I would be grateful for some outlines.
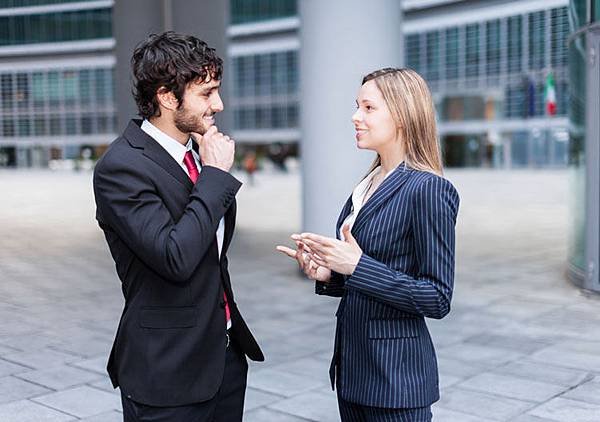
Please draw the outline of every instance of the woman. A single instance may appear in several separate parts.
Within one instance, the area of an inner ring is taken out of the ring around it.
[[[335,381],[342,421],[402,421],[419,422],[432,420],[430,405],[439,399],[438,374],[435,352],[424,317],[441,319],[449,312],[453,288],[455,235],[454,230],[460,199],[452,184],[442,177],[442,167],[436,135],[434,107],[425,81],[413,70],[385,68],[367,75],[363,80],[357,99],[357,110],[352,117],[358,148],[373,150],[378,154],[368,174],[356,187],[343,208],[337,224],[338,240],[311,233],[293,234],[297,250],[278,245],[278,250],[295,259],[306,275],[316,281],[316,293],[342,297],[337,313],[336,341],[330,373],[333,387]]]

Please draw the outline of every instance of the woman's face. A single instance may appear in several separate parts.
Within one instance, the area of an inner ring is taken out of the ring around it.
[[[357,103],[357,109],[352,118],[355,127],[357,144],[358,148],[373,150],[378,152],[384,149],[392,143],[396,141],[397,133],[397,129],[396,125],[380,91],[372,79],[361,86],[358,94]]]

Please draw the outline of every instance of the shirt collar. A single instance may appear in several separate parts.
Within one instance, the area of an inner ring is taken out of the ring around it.
[[[184,157],[188,150],[192,150],[192,141],[190,137],[186,145],[183,145],[179,142],[156,127],[146,119],[144,119],[140,128],[160,144],[173,158],[179,164],[183,163]]]

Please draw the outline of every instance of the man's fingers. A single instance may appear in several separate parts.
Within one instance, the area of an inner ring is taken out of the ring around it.
[[[211,136],[219,132],[217,126],[215,125],[213,125],[209,127],[209,128],[206,132],[204,136]]]

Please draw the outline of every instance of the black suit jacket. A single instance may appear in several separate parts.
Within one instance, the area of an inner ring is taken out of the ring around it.
[[[233,234],[236,208],[235,195],[242,184],[228,173],[211,166],[204,166],[195,186],[179,164],[152,138],[140,129],[141,121],[132,121],[121,137],[115,140],[97,164],[94,173],[94,190],[97,208],[96,218],[105,234],[121,282],[125,305],[108,363],[108,371],[114,387],[119,386],[125,395],[140,403],[156,406],[175,406],[201,402],[212,398],[220,386],[224,370],[226,339],[223,292],[227,293],[232,319],[232,334],[248,357],[254,360],[264,360],[263,354],[237,309],[228,273],[226,253]],[[219,220],[225,216],[225,230],[222,254],[219,258],[216,236]]]

